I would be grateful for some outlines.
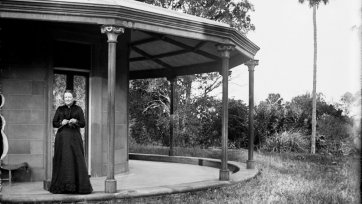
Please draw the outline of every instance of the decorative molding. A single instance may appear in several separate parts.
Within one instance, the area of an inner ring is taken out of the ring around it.
[[[248,61],[244,64],[248,67],[249,72],[250,71],[254,71],[255,66],[256,66],[259,64],[259,60],[252,59]]]
[[[107,42],[110,43],[115,43],[117,42],[117,38],[119,34],[123,34],[124,32],[124,28],[119,26],[111,25],[103,25],[101,28],[101,33],[106,34],[107,34],[108,40]]]
[[[6,121],[4,117],[0,114],[0,118],[1,122],[2,125],[0,130],[3,131],[4,131],[6,123]],[[2,156],[1,154],[0,156]]]
[[[115,33],[117,34],[124,33],[124,28],[122,27],[111,25],[103,25],[101,28],[101,32],[104,33]]]
[[[2,146],[3,144],[2,150],[3,150],[0,155],[0,162],[1,164],[1,160],[7,155],[8,151],[8,140],[4,132],[5,127],[6,123],[6,122],[5,118],[1,115],[1,111],[3,106],[5,103],[5,98],[2,93],[1,88],[0,91],[0,113],[1,127],[0,132],[1,130],[1,137],[0,135],[2,142]]]
[[[229,44],[217,44],[216,46],[218,51],[231,51],[235,49],[235,45]]]
[[[0,88],[0,111],[3,106],[5,102],[5,98],[2,93],[1,90]]]
[[[230,56],[230,52],[234,50],[235,49],[235,45],[229,44],[216,44],[217,51],[219,52],[221,57],[224,58],[229,58]]]

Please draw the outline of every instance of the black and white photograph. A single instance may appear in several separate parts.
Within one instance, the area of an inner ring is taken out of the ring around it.
[[[361,204],[362,26],[362,2],[358,0],[89,0],[0,0],[0,203],[31,203],[158,204],[181,203],[191,204],[326,203]]]

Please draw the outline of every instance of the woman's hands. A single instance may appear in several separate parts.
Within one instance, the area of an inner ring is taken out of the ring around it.
[[[72,118],[72,119],[69,120],[69,123],[72,124],[76,124],[77,123],[77,119]]]
[[[77,120],[73,118],[69,120],[63,119],[63,121],[61,123],[62,126],[68,124],[68,122],[71,126],[72,125],[77,123]]]
[[[69,123],[69,120],[63,119],[63,121],[61,123],[62,127],[63,126]]]

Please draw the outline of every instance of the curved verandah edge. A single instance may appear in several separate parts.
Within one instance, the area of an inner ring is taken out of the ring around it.
[[[39,202],[43,203],[52,202],[73,202],[96,201],[107,201],[131,198],[146,197],[181,193],[204,190],[211,188],[217,188],[232,185],[250,180],[256,177],[261,172],[257,169],[245,169],[245,163],[230,161],[228,163],[228,167],[232,173],[231,173],[229,181],[212,180],[208,180],[188,183],[184,183],[172,185],[152,187],[147,187],[131,189],[120,190],[114,193],[95,192],[91,194],[85,195],[54,194],[45,196],[35,196],[23,194],[14,196],[0,195],[0,201],[3,203],[19,203],[30,202],[35,203]],[[130,153],[128,157],[132,160],[155,161],[159,162],[178,163],[196,165],[218,168],[221,166],[221,161],[217,159],[194,157],[172,156],[149,154],[142,154]]]

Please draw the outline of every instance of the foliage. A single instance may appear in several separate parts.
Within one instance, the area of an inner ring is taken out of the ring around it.
[[[198,102],[198,115],[200,119],[202,129],[198,134],[198,142],[202,147],[219,146],[221,145],[221,141],[220,141],[222,133],[221,134],[222,126],[222,105],[221,101],[208,98],[202,98],[202,100]],[[229,99],[229,107],[228,111],[229,115],[229,125],[228,132],[229,148],[246,148],[248,140],[247,141],[248,125],[248,109],[245,103],[241,100]],[[204,106],[206,102],[207,106]]]
[[[229,122],[228,135],[229,143],[230,147],[235,148],[247,148],[248,144],[248,108],[245,103],[241,100],[229,99]]]
[[[343,118],[339,118],[332,115],[323,115],[319,121],[318,119],[318,125],[317,130],[319,134],[320,141],[318,145],[319,145],[319,151],[322,152],[330,153],[335,155],[350,154],[354,149],[352,133],[352,126],[351,122],[347,121]]]
[[[355,110],[358,109],[361,107],[361,93],[362,92],[358,91],[354,94],[347,92],[341,96],[340,101],[340,102],[335,103],[335,106],[342,110],[343,110],[343,115],[347,116],[352,117],[356,116],[360,110]]]
[[[255,26],[251,22],[250,15],[247,13],[250,11],[254,11],[254,6],[247,0],[136,0],[143,2],[166,8],[183,12],[189,14],[225,23],[231,26],[244,33],[246,33],[251,30],[255,30]]]
[[[288,120],[290,124],[295,123],[295,128],[307,128],[311,132],[312,108],[312,98],[308,92],[306,94],[294,97],[291,101],[286,103],[287,115]],[[342,117],[342,110],[341,110],[334,106],[325,102],[324,97],[322,93],[318,93],[316,100],[316,108],[317,106],[316,117],[318,121],[323,115],[332,115],[338,117]]]
[[[283,151],[285,150],[279,150],[280,143],[287,137],[291,137],[289,139],[294,141],[296,136],[300,137],[298,141],[304,144],[303,142],[307,136],[311,134],[312,102],[312,98],[308,92],[306,94],[294,97],[291,101],[284,102],[279,94],[270,94],[266,100],[260,102],[256,109],[255,123],[256,143],[258,147],[272,151]],[[352,128],[352,121],[349,117],[342,114],[343,111],[336,106],[325,102],[323,95],[320,92],[317,96],[317,110],[316,115],[318,122],[316,140],[317,151],[321,153],[340,155],[341,154],[346,154],[346,150],[353,152],[354,150]],[[292,151],[296,150],[288,149]],[[298,134],[293,133],[298,132]]]
[[[199,146],[205,147],[214,146],[220,146],[220,133],[221,129],[220,116],[220,101],[214,99],[214,98],[206,96],[207,97],[201,97],[197,99],[193,105],[193,109],[195,112],[194,117],[199,123],[200,130],[198,130],[196,140]]]
[[[312,6],[316,5],[318,6],[320,3],[324,2],[322,3],[326,4],[330,1],[328,0],[297,0],[301,3],[308,2],[310,7],[314,7]]]
[[[283,125],[285,121],[285,110],[283,102],[283,98],[281,98],[280,94],[269,94],[268,98],[264,101],[261,101],[257,107],[255,108],[256,112],[255,120],[256,124],[255,123],[256,140],[257,143],[261,144],[265,141],[267,136],[272,135],[278,132],[283,130]]]
[[[212,73],[196,74],[194,80],[195,88],[200,91],[201,89],[202,91],[199,96],[200,97],[208,97],[212,91],[218,88],[222,83],[222,78],[220,74],[216,72],[210,72]]]
[[[132,138],[135,143],[142,144],[154,144],[169,145],[169,128],[170,114],[169,110],[170,100],[167,91],[169,88],[168,82],[162,79],[158,79],[152,82],[154,80],[137,80],[131,81],[130,90],[130,129]],[[177,110],[174,117],[176,121],[176,129],[174,129],[174,141],[176,146],[184,146],[182,147],[197,146],[209,147],[212,146],[220,146],[222,105],[220,100],[209,96],[202,90],[199,95],[191,97],[191,93],[186,94],[184,83],[185,79],[178,79]],[[243,101],[230,99],[229,102],[229,135],[230,147],[247,147],[248,111],[247,107]],[[204,86],[207,90],[211,86]]]
[[[272,152],[293,152],[304,153],[308,152],[309,148],[309,141],[307,137],[301,133],[299,132],[294,132],[287,131],[280,133],[276,133],[271,136],[266,138],[265,144],[263,145],[263,149]]]
[[[168,137],[169,131],[169,127],[168,123],[169,119],[169,106],[170,100],[168,94],[169,87],[167,81],[162,79],[156,79],[154,80],[134,80],[130,82],[130,131],[135,142],[143,144],[152,143],[159,143],[165,145],[169,145]]]
[[[174,146],[187,147],[213,147],[221,146],[222,108],[221,100],[208,95],[205,91],[216,84],[208,75],[198,75],[193,78],[179,78],[177,82],[177,110],[175,114],[176,126],[174,130]],[[268,98],[258,104],[255,109],[255,143],[257,147],[266,150],[280,152],[288,151],[303,152],[308,149],[305,145],[307,136],[311,134],[311,112],[312,106],[310,93],[294,97],[291,101],[286,101],[278,94],[269,94]],[[130,89],[130,129],[132,138],[135,143],[144,144],[169,145],[169,130],[170,114],[169,109],[170,103],[169,82],[163,79],[155,80],[136,80],[131,82]],[[317,115],[318,123],[316,141],[317,150],[319,153],[339,155],[355,151],[354,138],[352,128],[353,121],[347,116],[342,114],[342,110],[324,101],[323,95],[319,93],[317,99]],[[229,126],[228,130],[229,148],[248,148],[248,108],[244,102],[240,100],[229,99]],[[196,85],[198,92],[194,93],[190,90],[193,85]]]

